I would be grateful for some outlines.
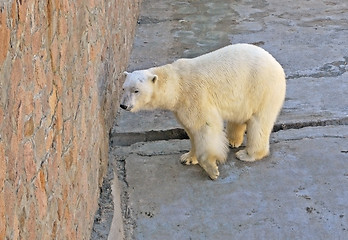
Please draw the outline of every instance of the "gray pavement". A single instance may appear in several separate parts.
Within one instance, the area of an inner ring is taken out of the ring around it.
[[[189,149],[189,140],[178,140],[138,143],[128,147],[115,148],[116,153],[125,164],[128,204],[134,222],[131,231],[135,239],[284,239],[345,239],[348,235],[348,152],[348,126],[327,126],[284,131],[273,134],[272,141],[272,155],[266,159],[255,163],[245,163],[237,160],[234,155],[235,150],[231,150],[227,163],[220,167],[220,178],[212,182],[199,166],[185,166],[179,163],[180,154]]]
[[[195,1],[144,0],[130,64],[129,71],[165,64],[181,57],[194,57],[232,43],[244,42],[256,44],[266,49],[282,64],[287,76],[287,94],[284,106],[271,138],[271,155],[262,161],[251,163],[239,162],[234,155],[236,150],[231,149],[227,163],[220,167],[220,179],[211,182],[200,166],[182,166],[179,161],[180,155],[189,149],[189,140],[179,140],[186,137],[171,113],[164,111],[143,112],[135,114],[121,111],[111,134],[112,145],[111,156],[121,183],[122,194],[121,198],[125,224],[125,238],[130,239],[342,239],[347,239],[348,233],[348,49],[348,2],[344,0],[316,1],[282,0],[246,1],[207,0]]]

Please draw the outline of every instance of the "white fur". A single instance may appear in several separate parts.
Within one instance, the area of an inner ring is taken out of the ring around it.
[[[207,172],[212,179],[216,179],[219,174],[216,162],[224,162],[226,158],[228,149],[228,140],[233,147],[238,147],[242,144],[245,131],[247,129],[247,148],[236,153],[239,160],[254,161],[269,155],[269,136],[284,101],[286,84],[284,71],[278,62],[266,51],[258,47],[247,44],[235,44],[192,59],[180,59],[171,64],[145,70],[136,71],[132,73],[128,73],[123,87],[125,92],[122,98],[121,105],[128,110],[134,112],[142,109],[149,110],[159,108],[173,111],[179,122],[183,125],[190,138],[192,147],[191,151],[181,157],[181,161],[186,164],[194,164],[199,163]],[[223,120],[227,120],[227,137],[223,129]],[[134,89],[138,89],[139,93],[134,93]]]

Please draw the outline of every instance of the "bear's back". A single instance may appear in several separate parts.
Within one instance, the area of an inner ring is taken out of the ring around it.
[[[234,83],[245,89],[244,84],[250,85],[261,84],[265,84],[265,81],[284,81],[285,77],[284,71],[280,65],[268,52],[261,48],[250,44],[234,44],[200,56],[192,59],[180,59],[173,63],[177,68],[179,73],[185,81],[187,75],[188,76],[187,81],[197,81],[193,79],[198,79],[201,85],[206,85],[211,88],[211,84],[216,85],[221,85],[221,87],[228,87],[227,83],[234,85]],[[264,77],[268,75],[268,79]]]
[[[222,111],[225,116],[232,114],[242,113],[245,109],[249,109],[250,113],[245,113],[245,115],[250,115],[258,105],[275,92],[279,90],[281,95],[285,95],[285,75],[283,70],[279,63],[266,51],[256,46],[248,44],[237,44],[230,45],[210,53],[191,59],[180,59],[174,63],[181,80],[183,95],[188,95],[199,96],[200,101],[207,105],[212,104],[218,107]]]

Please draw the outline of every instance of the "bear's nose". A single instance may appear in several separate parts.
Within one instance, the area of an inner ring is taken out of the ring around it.
[[[125,110],[127,109],[127,106],[122,104],[120,104],[120,107]]]

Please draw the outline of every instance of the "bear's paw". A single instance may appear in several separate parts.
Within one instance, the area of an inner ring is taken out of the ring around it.
[[[237,148],[241,146],[243,142],[243,138],[239,138],[241,139],[229,139],[229,144],[230,142],[231,147],[236,148]]]
[[[247,152],[246,150],[241,150],[237,152],[236,155],[237,158],[242,161],[249,162],[254,162],[255,160],[255,158],[251,157]]]
[[[216,180],[219,176],[219,172],[218,167],[215,160],[214,162],[208,161],[200,161],[200,165],[206,172],[212,180]]]
[[[188,152],[182,155],[180,160],[182,164],[187,165],[194,165],[198,164],[198,162],[196,156],[192,156],[191,150],[190,152]]]

